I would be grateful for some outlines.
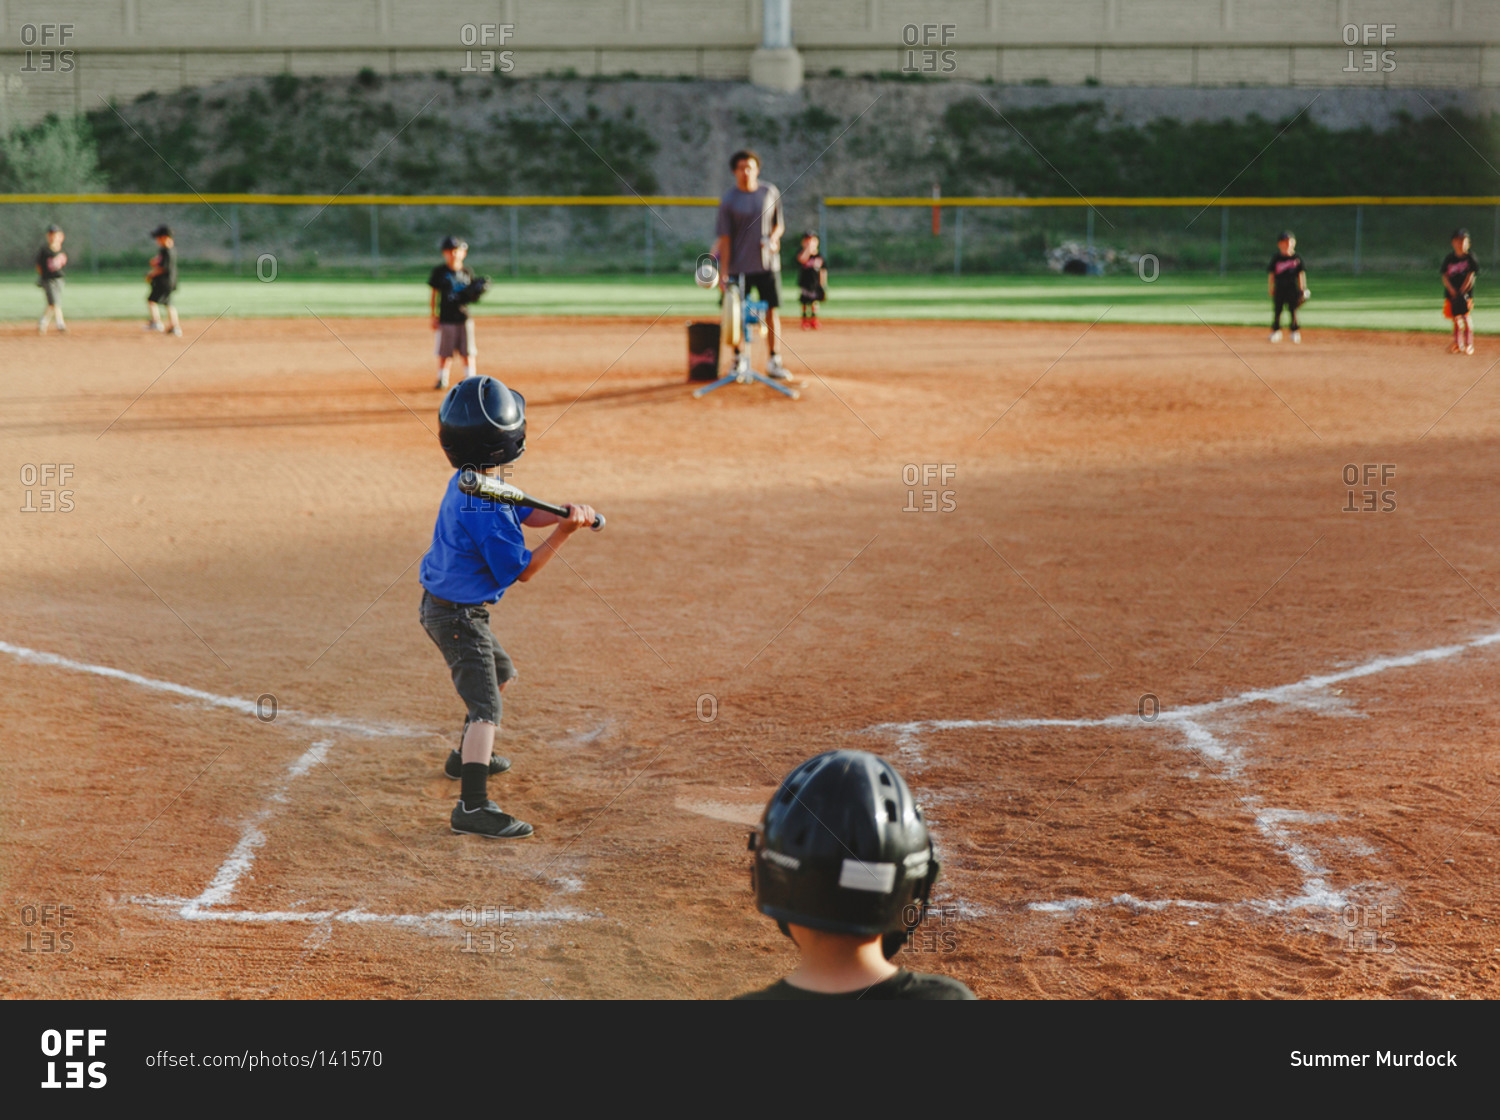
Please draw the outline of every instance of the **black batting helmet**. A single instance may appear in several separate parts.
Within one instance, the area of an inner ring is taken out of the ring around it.
[[[451,235],[443,237],[439,247],[443,251],[462,249],[467,250],[468,246],[467,242],[461,238]]]
[[[478,376],[461,379],[447,394],[439,410],[439,440],[452,466],[459,469],[467,467],[481,468],[499,466],[517,460],[525,450],[525,401],[523,396],[492,377]]]
[[[751,835],[752,878],[757,908],[786,930],[791,923],[835,933],[882,937],[886,957],[894,955],[922,919],[940,867],[920,811],[903,779],[886,761],[865,751],[840,750],[824,753],[799,765],[787,775],[766,807],[758,834]]]

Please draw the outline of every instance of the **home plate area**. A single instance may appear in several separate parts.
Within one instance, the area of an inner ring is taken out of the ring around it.
[[[1295,745],[1308,720],[1367,718],[1343,696],[1344,684],[1459,658],[1500,642],[1500,631],[1403,655],[1378,657],[1280,686],[1250,690],[1215,701],[1164,709],[1150,696],[1133,712],[1097,718],[933,719],[875,725],[865,733],[890,742],[942,840],[948,905],[971,919],[992,911],[1060,915],[1117,908],[1132,912],[1180,911],[1203,919],[1231,911],[1243,916],[1303,914],[1311,920],[1348,924],[1347,914],[1394,907],[1401,892],[1373,873],[1393,855],[1359,835],[1362,824],[1341,814],[1283,802],[1257,780],[1257,753],[1269,741]],[[967,768],[969,757],[994,757],[997,747],[1008,760],[1004,772],[987,778]],[[996,875],[1008,880],[1009,902],[988,905],[976,898],[994,895]],[[1144,752],[1156,772],[1143,782],[1139,764]],[[1060,753],[1077,761],[1059,769]]]

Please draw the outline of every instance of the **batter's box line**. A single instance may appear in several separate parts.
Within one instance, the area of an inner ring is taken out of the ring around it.
[[[171,917],[192,921],[256,924],[292,923],[318,924],[332,922],[355,925],[378,924],[445,932],[454,924],[473,926],[476,921],[474,909],[434,911],[425,914],[373,913],[358,907],[350,909],[309,911],[291,910],[262,911],[250,910],[207,910],[195,907],[196,900],[154,896],[136,896],[129,900],[132,904],[169,911]],[[502,910],[499,924],[549,924],[599,920],[603,915],[569,908],[546,910]]]
[[[230,900],[239,881],[253,866],[255,855],[267,840],[262,827],[272,818],[275,804],[285,804],[289,785],[321,764],[334,741],[326,739],[316,742],[288,767],[282,782],[264,807],[242,826],[240,838],[201,894],[192,899],[151,896],[132,897],[129,902],[171,912],[174,917],[191,921],[258,923],[382,923],[403,927],[435,929],[466,921],[466,911],[436,911],[425,914],[375,914],[362,909],[302,911],[296,910],[259,911],[215,909]],[[23,663],[97,676],[256,718],[259,714],[256,701],[218,694],[105,666],[82,662],[51,653],[0,641],[0,651]],[[282,709],[275,720],[295,726],[346,733],[367,738],[413,738],[430,736],[435,733],[401,725],[318,716]],[[570,908],[504,911],[504,920],[520,923],[546,923],[598,920],[602,915]],[[580,889],[576,879],[562,884],[570,892]]]
[[[1467,651],[1500,643],[1500,630],[1460,643],[1434,647],[1404,655],[1379,657],[1336,672],[1316,674],[1290,684],[1264,689],[1253,689],[1220,700],[1161,710],[1153,720],[1136,713],[1094,718],[1051,718],[932,719],[876,724],[860,733],[894,735],[899,746],[919,744],[922,733],[971,729],[980,730],[1061,728],[1076,729],[1109,728],[1147,730],[1170,727],[1182,733],[1186,746],[1223,765],[1236,777],[1240,750],[1223,745],[1203,724],[1211,717],[1259,703],[1318,709],[1314,696],[1333,685],[1385,672],[1449,659]]]
[[[202,893],[192,899],[143,896],[130,899],[132,903],[169,911],[172,917],[190,921],[254,923],[335,922],[350,924],[380,923],[431,930],[458,922],[473,925],[473,908],[455,911],[436,911],[425,914],[375,914],[360,908],[310,911],[284,910],[267,911],[218,909],[231,900],[240,880],[252,869],[257,853],[266,841],[265,827],[279,805],[286,804],[290,785],[323,763],[334,741],[321,739],[288,766],[280,786],[268,797],[266,806],[244,823],[238,842],[223,861]],[[531,923],[594,920],[598,915],[568,908],[541,911],[505,910],[501,916],[503,922]]]
[[[168,681],[151,678],[111,667],[81,662],[55,654],[0,641],[0,651],[23,663],[87,674],[123,682],[140,688],[181,697],[204,705],[258,718],[258,701],[217,694]],[[368,738],[407,738],[430,737],[436,732],[398,724],[316,716],[290,709],[277,711],[274,722],[332,732],[340,732]]]
[[[1225,779],[1238,780],[1242,777],[1243,750],[1223,741],[1205,724],[1256,703],[1326,712],[1330,705],[1318,696],[1331,686],[1385,672],[1439,662],[1500,642],[1500,630],[1462,642],[1429,648],[1402,655],[1377,657],[1339,671],[1311,675],[1300,681],[1267,689],[1252,689],[1220,700],[1161,710],[1153,720],[1136,713],[1095,718],[1011,718],[920,720],[873,725],[860,733],[893,735],[899,751],[919,754],[924,733],[963,730],[1042,729],[1046,728],[1148,730],[1170,727],[1181,735],[1185,747],[1222,766]],[[1302,894],[1285,899],[1265,899],[1209,905],[1215,907],[1243,906],[1270,913],[1306,909],[1338,909],[1348,905],[1348,894],[1328,885],[1329,869],[1323,866],[1317,849],[1296,839],[1288,825],[1330,823],[1336,817],[1265,807],[1259,798],[1249,794],[1241,800],[1253,816],[1257,831],[1290,862],[1303,879]],[[1109,901],[1073,898],[1028,904],[1028,909],[1044,913],[1067,913],[1096,906],[1123,905],[1138,909],[1160,909],[1189,903],[1173,899],[1144,901],[1122,894]],[[1382,884],[1362,884],[1384,890]]]

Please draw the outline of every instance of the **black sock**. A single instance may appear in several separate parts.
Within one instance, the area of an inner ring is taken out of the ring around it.
[[[461,797],[465,808],[471,812],[482,807],[488,802],[487,791],[488,764],[464,762],[462,766],[461,779]]]

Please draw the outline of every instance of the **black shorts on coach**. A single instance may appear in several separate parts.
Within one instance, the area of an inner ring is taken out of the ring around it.
[[[744,292],[747,299],[751,288],[755,289],[759,298],[771,309],[778,308],[781,301],[781,275],[779,271],[768,270],[743,274]]]

